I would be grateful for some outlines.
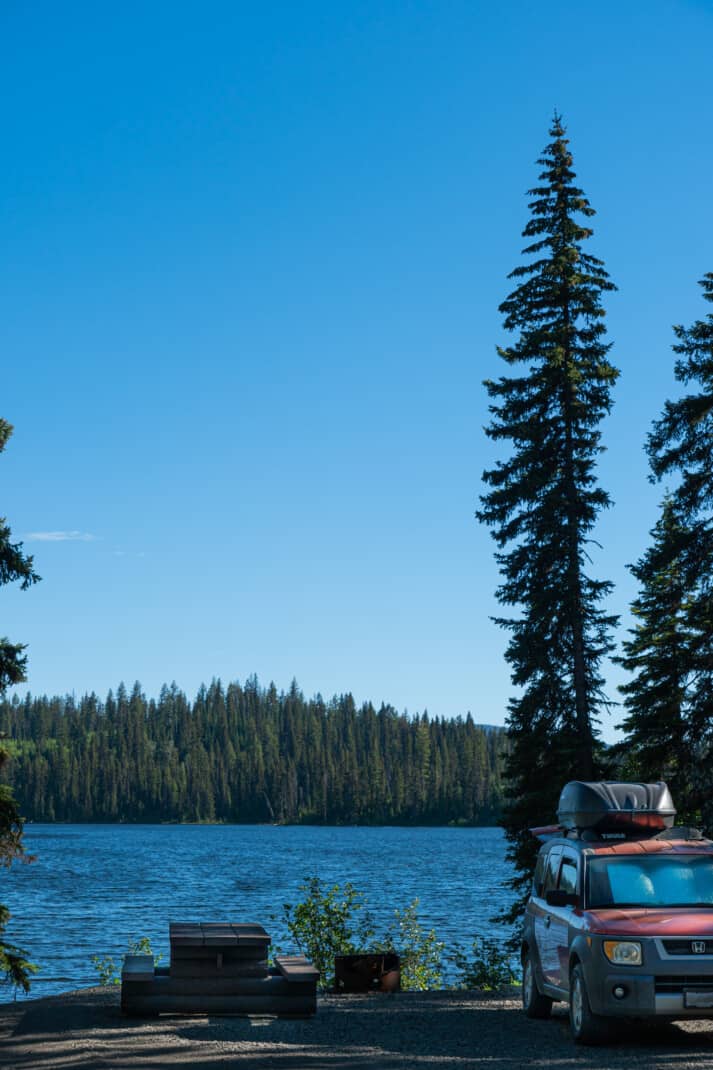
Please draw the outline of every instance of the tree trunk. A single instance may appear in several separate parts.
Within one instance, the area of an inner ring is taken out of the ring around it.
[[[566,280],[563,312],[565,331],[563,401],[565,429],[565,489],[568,524],[568,570],[570,595],[573,662],[572,666],[575,697],[575,724],[578,742],[577,747],[577,773],[579,778],[586,781],[594,780],[593,738],[586,682],[584,627],[582,605],[581,574],[579,552],[579,528],[577,514],[577,492],[574,469],[573,421],[570,373],[571,361],[570,320],[570,305]]]

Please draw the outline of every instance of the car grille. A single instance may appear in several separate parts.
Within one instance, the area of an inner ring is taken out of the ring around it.
[[[694,954],[692,944],[695,943],[698,945],[705,944],[705,952],[699,951],[695,953],[713,955],[713,940],[694,940],[690,938],[679,938],[677,939],[663,939],[663,945],[666,951],[670,955],[689,955]]]
[[[685,987],[693,987],[699,991],[713,991],[713,975],[662,975],[654,978],[655,993],[666,993],[679,992]]]

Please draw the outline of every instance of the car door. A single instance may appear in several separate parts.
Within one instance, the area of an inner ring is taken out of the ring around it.
[[[556,950],[556,979],[552,983],[566,991],[569,986],[569,930],[574,907],[570,905],[561,907],[550,907],[550,937]],[[578,892],[578,860],[576,855],[565,848],[562,853],[556,885],[559,890],[575,896]]]
[[[561,845],[553,845],[547,855],[542,885],[533,901],[534,913],[534,931],[538,957],[544,980],[548,985],[559,986],[560,966],[557,941],[553,938],[552,923],[553,908],[546,903],[547,892],[556,888],[563,849]]]

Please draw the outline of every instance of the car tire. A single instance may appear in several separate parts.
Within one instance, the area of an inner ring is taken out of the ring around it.
[[[589,1001],[583,969],[581,964],[577,963],[572,970],[570,978],[570,990],[569,1013],[571,1033],[575,1044],[586,1045],[596,1045],[605,1041],[609,1034],[609,1024],[607,1019],[592,1012]]]
[[[524,1011],[527,1017],[535,1019],[545,1019],[550,1016],[553,1000],[540,993],[537,983],[534,965],[530,952],[526,951],[523,957],[523,968],[522,1001]]]

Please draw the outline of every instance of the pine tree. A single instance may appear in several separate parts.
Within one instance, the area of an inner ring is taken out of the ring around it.
[[[651,532],[652,544],[640,560],[630,568],[639,585],[639,594],[630,607],[636,623],[623,645],[624,655],[616,660],[634,677],[619,689],[625,697],[627,716],[619,726],[626,732],[625,740],[614,748],[613,757],[621,761],[621,776],[649,782],[665,779],[672,789],[680,820],[694,820],[695,803],[690,794],[691,774],[691,741],[688,736],[688,693],[691,686],[692,651],[695,640],[689,621],[691,606],[685,563],[689,551],[690,531],[678,518],[672,497],[666,495],[659,519]]]
[[[40,580],[33,568],[32,558],[22,553],[22,543],[11,543],[11,530],[4,519],[0,519],[0,585],[19,581],[23,590]],[[13,794],[7,785],[0,784],[0,863],[6,865],[23,856],[22,833],[22,820]],[[4,931],[10,916],[6,907],[0,904],[0,972],[9,983],[29,991],[29,975],[35,968],[26,959],[26,952],[5,941]],[[26,658],[23,645],[11,643],[6,637],[0,640],[0,696],[6,691],[7,687],[25,680]],[[6,421],[0,418],[0,453],[4,450],[14,428]],[[3,745],[0,749],[0,771],[10,758],[10,751]]]
[[[674,473],[680,477],[680,484],[671,497],[683,516],[700,524],[703,529],[710,529],[713,502],[713,315],[711,311],[705,320],[698,320],[689,329],[679,325],[673,327],[678,342],[672,348],[679,357],[674,368],[676,380],[685,385],[698,384],[699,392],[687,394],[675,401],[666,401],[662,418],[655,423],[646,445],[655,479]],[[706,301],[713,303],[713,273],[707,273],[700,282]]]
[[[386,824],[483,822],[499,814],[503,735],[500,729],[486,732],[471,721],[409,717],[383,705],[377,713],[369,702],[358,708],[349,694],[324,702],[320,696],[307,701],[301,693],[241,687],[235,682],[224,693],[219,685],[201,689],[193,705],[175,688],[163,688],[158,702],[148,701],[137,684],[130,699],[122,686],[102,703],[94,696],[17,699],[0,701],[0,730],[14,734],[13,782],[23,812],[37,821],[265,821]]]
[[[503,581],[497,592],[500,603],[517,611],[516,616],[496,620],[511,633],[506,653],[517,694],[508,707],[507,803],[504,822],[509,843],[509,857],[518,872],[511,885],[520,897],[507,917],[517,919],[529,884],[536,846],[527,826],[551,819],[562,783],[571,778],[592,779],[598,770],[596,722],[604,697],[600,663],[612,648],[610,633],[617,620],[599,607],[612,585],[587,575],[587,546],[599,511],[611,505],[609,495],[596,484],[596,458],[602,452],[600,422],[611,409],[611,390],[619,372],[607,360],[602,293],[614,289],[601,261],[581,248],[593,231],[578,220],[595,214],[583,192],[577,187],[564,126],[556,114],[550,130],[551,141],[540,160],[540,185],[529,192],[531,217],[522,235],[531,240],[523,252],[529,261],[510,273],[518,285],[500,307],[506,330],[517,334],[515,343],[497,350],[509,367],[523,370],[485,383],[491,401],[488,437],[511,444],[510,456],[482,476],[490,490],[482,497],[478,518],[492,527]]]
[[[713,312],[688,328],[678,325],[673,328],[677,341],[673,348],[678,357],[675,366],[675,378],[690,390],[677,400],[666,402],[662,416],[653,426],[647,445],[654,480],[673,475],[679,480],[671,494],[671,502],[681,525],[687,529],[686,548],[680,560],[689,604],[686,616],[691,637],[686,652],[686,669],[689,680],[685,709],[687,762],[690,771],[685,802],[688,811],[697,811],[706,827],[713,832],[713,772],[710,759],[713,754]],[[713,303],[713,273],[708,273],[701,281],[704,299]]]
[[[23,591],[40,579],[33,569],[33,558],[22,553],[22,543],[11,543],[11,531],[5,520],[0,518],[0,585],[19,581]],[[0,695],[10,686],[25,681],[26,657],[23,652],[26,646],[20,644],[13,644],[6,638],[0,638]],[[0,418],[0,453],[4,451],[13,430],[12,425]]]

